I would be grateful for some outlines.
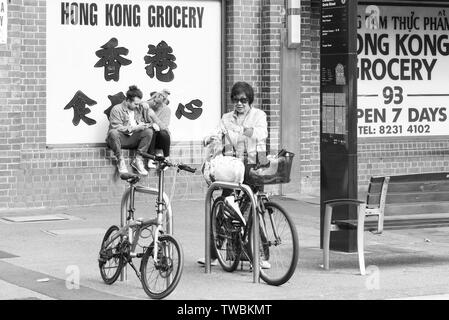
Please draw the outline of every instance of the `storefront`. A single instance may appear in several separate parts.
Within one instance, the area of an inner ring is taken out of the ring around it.
[[[257,90],[254,105],[267,112],[269,124],[268,148],[271,154],[284,147],[296,153],[291,184],[271,187],[269,191],[289,195],[320,194],[320,43],[321,1],[265,1],[261,0],[235,1],[204,0],[200,1],[164,1],[134,0],[124,4],[118,0],[77,1],[28,1],[0,0],[0,122],[0,205],[4,208],[72,206],[118,202],[124,186],[116,177],[115,162],[104,142],[108,122],[106,112],[130,85],[138,85],[146,97],[153,91],[169,88],[173,138],[172,158],[200,168],[204,155],[200,139],[230,106],[229,91],[235,81],[248,81]],[[363,192],[371,175],[439,171],[448,169],[446,132],[447,115],[445,82],[447,27],[446,1],[358,1],[358,47],[357,170],[359,191]],[[193,176],[177,175],[175,198],[203,199],[207,187],[200,173]],[[155,67],[155,54],[163,58],[170,72]],[[155,183],[152,174],[145,183]]]

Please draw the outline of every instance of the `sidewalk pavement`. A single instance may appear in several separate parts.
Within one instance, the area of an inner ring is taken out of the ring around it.
[[[181,242],[184,253],[184,268],[180,283],[167,300],[299,300],[386,299],[449,299],[449,236],[447,228],[413,230],[387,231],[381,235],[366,234],[366,254],[367,276],[359,275],[356,253],[331,252],[331,271],[322,270],[322,251],[319,247],[319,200],[314,197],[273,197],[274,201],[286,208],[293,218],[298,231],[300,244],[299,261],[294,275],[290,281],[279,287],[270,286],[262,282],[252,283],[252,274],[247,267],[229,274],[218,267],[213,267],[209,275],[195,261],[204,255],[204,201],[194,200],[179,200],[172,203],[174,218],[174,234]],[[50,299],[79,300],[148,299],[132,269],[128,267],[126,280],[117,282],[110,286],[102,281],[97,262],[99,247],[105,231],[111,224],[119,224],[119,204],[102,206],[39,210],[0,211],[0,299]],[[55,215],[66,220],[37,222],[12,222],[15,216]],[[155,199],[151,198],[144,218],[154,215]],[[72,280],[80,278],[79,287]],[[135,258],[135,265],[139,266],[140,262]]]

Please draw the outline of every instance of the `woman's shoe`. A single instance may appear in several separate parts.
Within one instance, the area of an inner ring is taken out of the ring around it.
[[[197,261],[197,263],[203,266],[205,265],[205,258],[203,257],[204,258],[199,258]],[[211,259],[211,266],[217,266],[218,264],[218,259]]]

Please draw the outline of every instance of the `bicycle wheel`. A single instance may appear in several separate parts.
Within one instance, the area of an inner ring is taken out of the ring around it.
[[[110,285],[114,283],[117,279],[120,274],[124,264],[124,258],[121,249],[122,241],[122,237],[120,236],[115,239],[106,246],[105,247],[105,243],[108,242],[118,233],[119,229],[117,226],[114,225],[109,228],[105,234],[103,239],[99,256],[99,263],[100,273],[102,278],[105,283]]]
[[[278,204],[271,202],[265,202],[265,213],[259,214],[260,238],[260,244],[259,249],[260,259],[268,262],[268,268],[261,268],[260,273],[260,277],[268,284],[278,286],[283,284],[289,280],[294,273],[298,262],[299,250],[298,238],[296,228],[292,220],[286,211]],[[249,241],[252,242],[252,229],[250,229],[249,236]]]
[[[161,299],[167,296],[176,288],[181,276],[183,268],[183,252],[181,247],[177,240],[172,235],[161,235],[158,240],[158,244],[157,263],[154,259],[154,242],[146,250],[142,259],[140,268],[142,285],[147,295],[154,299]]]
[[[212,212],[211,222],[212,226],[212,235],[211,244],[220,264],[225,271],[230,272],[235,271],[240,261],[240,240],[239,233],[241,228],[233,223],[231,219],[224,214],[224,197],[218,197],[214,202],[211,210]]]

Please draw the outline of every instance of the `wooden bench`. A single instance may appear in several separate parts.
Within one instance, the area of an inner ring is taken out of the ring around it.
[[[364,241],[364,231],[369,231],[376,234],[380,234],[385,230],[449,227],[449,172],[444,173],[431,173],[378,177],[371,177],[366,202],[353,199],[340,199],[326,201],[323,234],[323,247],[324,269],[329,270],[329,249],[331,232],[346,229],[357,229],[357,247],[360,273],[365,276]],[[353,205],[357,207],[357,219],[338,220],[332,219],[333,208],[343,205]]]

